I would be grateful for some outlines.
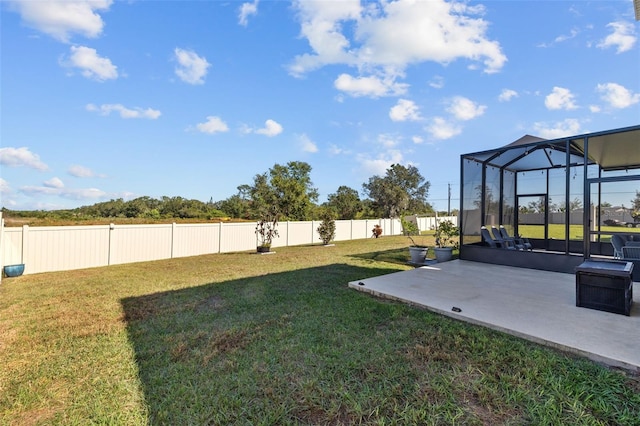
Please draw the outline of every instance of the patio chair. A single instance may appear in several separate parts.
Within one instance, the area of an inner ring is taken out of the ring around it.
[[[622,258],[625,259],[636,259],[640,260],[640,246],[623,246],[622,249]]]
[[[625,245],[625,238],[622,236],[617,234],[613,234],[611,238],[611,243],[614,249],[614,258],[618,259],[623,257],[622,247]]]
[[[494,248],[498,248],[497,244],[493,239],[490,234],[488,230],[485,226],[481,226],[481,234],[483,241],[491,247]]]
[[[501,244],[503,248],[510,248],[522,251],[524,250],[524,246],[516,243],[513,238],[505,239],[502,235],[499,229],[494,226],[493,225],[491,230],[494,240]]]
[[[527,238],[522,237],[518,236],[510,236],[504,226],[500,225],[499,229],[503,239],[512,239],[516,245],[520,245],[526,250],[532,251],[532,245]]]
[[[485,226],[481,226],[481,234],[482,238],[490,247],[495,248],[513,249],[516,250],[514,246],[509,247],[505,246],[502,242],[494,240],[489,231]]]

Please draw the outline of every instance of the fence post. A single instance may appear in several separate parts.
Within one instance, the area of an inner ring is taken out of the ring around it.
[[[174,258],[175,242],[175,237],[176,223],[174,222],[173,221],[171,230],[170,249],[171,256],[172,260]]]
[[[108,245],[108,256],[107,265],[111,265],[112,253],[112,235],[113,231],[115,228],[115,224],[111,223],[109,224]]]
[[[222,238],[223,226],[223,222],[219,222],[219,230],[218,249],[218,253],[222,253]]]
[[[27,252],[28,238],[29,225],[23,225],[22,237],[21,258],[21,263],[25,264],[25,257]]]

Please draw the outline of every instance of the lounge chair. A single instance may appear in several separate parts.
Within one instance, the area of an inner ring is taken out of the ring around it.
[[[611,238],[611,243],[614,249],[614,258],[619,259],[623,257],[622,247],[626,245],[625,244],[626,241],[624,237],[620,235],[616,234],[614,234]]]
[[[488,230],[485,226],[481,226],[481,234],[482,238],[486,244],[493,248],[498,248],[497,244],[493,239],[490,234]]]
[[[509,238],[507,239],[503,237],[499,229],[494,226],[493,225],[491,230],[494,240],[498,242],[505,248],[512,248],[520,251],[524,250],[524,246],[520,244],[517,244],[513,238]]]
[[[508,246],[501,241],[494,240],[489,231],[485,226],[481,226],[481,235],[483,239],[489,246],[493,248],[497,248],[510,249],[515,250],[515,246],[511,245]]]
[[[516,245],[520,245],[526,250],[532,251],[532,245],[527,238],[516,236],[510,236],[504,226],[500,225],[499,229],[503,239],[512,239]]]

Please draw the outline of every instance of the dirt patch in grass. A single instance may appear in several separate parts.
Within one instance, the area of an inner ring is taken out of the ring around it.
[[[59,410],[51,407],[44,408],[39,408],[26,411],[19,416],[19,417],[12,420],[11,421],[10,425],[14,426],[28,426],[46,424],[55,417]]]

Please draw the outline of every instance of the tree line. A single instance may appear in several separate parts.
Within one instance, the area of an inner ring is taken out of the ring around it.
[[[255,175],[251,184],[244,184],[237,187],[238,192],[225,200],[204,202],[199,200],[164,196],[159,199],[145,196],[126,201],[121,198],[67,210],[43,211],[14,211],[3,208],[5,215],[15,216],[68,219],[89,218],[207,219],[226,218],[256,220],[268,214],[277,214],[281,220],[303,221],[324,218],[329,214],[336,219],[391,218],[409,214],[426,214],[434,212],[427,200],[430,185],[415,166],[391,165],[382,176],[375,175],[362,185],[363,199],[357,190],[346,186],[341,186],[333,193],[329,194],[326,202],[318,204],[318,192],[311,179],[311,167],[307,162],[293,161],[284,165],[276,164],[266,172]]]

